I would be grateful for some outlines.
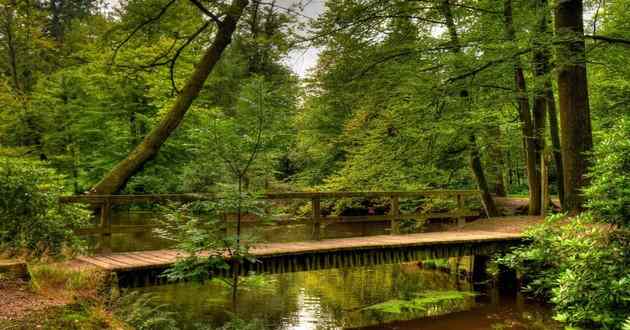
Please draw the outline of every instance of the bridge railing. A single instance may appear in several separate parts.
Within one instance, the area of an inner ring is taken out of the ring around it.
[[[317,240],[321,239],[321,228],[323,224],[338,223],[349,223],[379,221],[390,221],[390,234],[400,234],[400,220],[405,219],[421,220],[426,219],[457,219],[458,226],[464,226],[466,216],[474,216],[479,214],[465,207],[465,198],[479,197],[478,190],[427,190],[422,191],[356,192],[297,192],[267,193],[262,195],[262,199],[269,200],[310,200],[312,207],[311,216],[280,220],[279,224],[291,224],[304,223],[312,225],[312,239]],[[172,202],[187,202],[215,200],[219,198],[216,194],[190,193],[186,194],[157,194],[135,195],[85,195],[65,196],[60,198],[60,203],[79,203],[88,204],[100,209],[99,216],[99,224],[95,227],[78,229],[76,234],[85,235],[100,235],[101,241],[101,246],[109,246],[106,242],[110,241],[112,233],[124,233],[143,232],[154,226],[146,225],[122,225],[112,226],[112,207],[118,205],[143,204],[162,204]],[[390,208],[388,214],[378,215],[344,216],[331,216],[322,214],[321,200],[339,199],[343,198],[389,198]],[[400,204],[400,198],[416,198],[423,197],[454,199],[457,204],[456,209],[447,212],[409,213],[401,213]]]

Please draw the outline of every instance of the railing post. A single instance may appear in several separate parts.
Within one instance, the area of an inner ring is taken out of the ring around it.
[[[101,206],[100,215],[100,225],[101,233],[100,252],[105,253],[111,253],[111,236],[112,232],[111,213],[111,203],[108,197]]]
[[[457,206],[458,204],[457,212],[461,214],[457,217],[457,223],[458,227],[462,227],[465,225],[466,221],[465,217],[463,216],[464,208],[464,199],[462,194],[458,194],[456,195],[457,199]]]
[[[391,219],[390,226],[390,233],[391,235],[395,235],[400,233],[400,225],[399,220],[400,212],[399,201],[399,197],[394,195],[392,196],[391,197],[391,207],[390,214],[391,214],[393,218]]]
[[[321,211],[320,198],[318,197],[313,197],[312,200],[312,220],[313,224],[312,237],[315,240],[320,240],[320,229],[321,215]]]

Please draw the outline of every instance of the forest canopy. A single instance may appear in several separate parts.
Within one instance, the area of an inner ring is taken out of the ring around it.
[[[66,177],[67,190],[77,193],[136,193],[201,192],[221,190],[222,184],[232,184],[230,160],[218,142],[235,138],[225,128],[236,117],[249,116],[245,106],[255,84],[264,85],[266,102],[265,135],[269,137],[254,161],[245,182],[250,190],[409,190],[429,188],[479,188],[487,208],[494,213],[491,195],[528,194],[531,214],[540,214],[542,181],[547,179],[567,211],[583,208],[581,189],[586,185],[590,151],[599,134],[628,115],[628,69],[624,60],[629,47],[628,4],[624,1],[484,1],[357,1],[327,2],[318,15],[306,15],[303,7],[309,3],[274,1],[133,0],[118,2],[87,0],[5,0],[1,12],[2,84],[0,90],[0,154],[41,160]],[[318,49],[318,63],[304,76],[295,75],[288,59],[303,50]],[[550,166],[548,178],[541,178],[542,159]],[[244,160],[237,150],[229,156],[235,162]]]

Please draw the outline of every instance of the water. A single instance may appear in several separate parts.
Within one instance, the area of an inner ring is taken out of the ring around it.
[[[232,300],[232,284],[218,279],[203,283],[181,283],[132,289],[139,292],[152,294],[157,303],[164,304],[182,329],[219,329],[236,315],[246,323],[262,325],[266,329],[298,330],[325,329],[562,329],[551,318],[550,308],[527,299],[515,292],[509,293],[503,292],[492,285],[473,285],[470,278],[451,274],[438,270],[424,269],[417,263],[389,265],[242,277],[239,282],[236,299]],[[113,235],[112,245],[113,251],[128,251],[167,248],[172,243],[161,240],[149,231],[141,233]],[[309,225],[275,226],[256,226],[256,231],[263,241],[272,242],[302,241],[310,239],[311,229]],[[357,224],[336,225],[323,229],[323,238],[375,235],[387,233],[388,223],[370,223],[369,225]],[[156,217],[151,212],[115,213],[113,224],[145,224]],[[391,312],[391,308],[403,307],[419,298],[456,297],[452,299],[441,300],[416,308],[403,308],[398,312]],[[254,225],[245,223],[244,233],[254,231]],[[233,328],[241,329],[242,325]]]
[[[264,325],[265,329],[299,330],[320,329],[550,329],[559,328],[551,318],[549,308],[526,299],[516,292],[502,293],[491,285],[476,286],[466,277],[452,275],[439,270],[424,269],[415,263],[387,265],[245,277],[241,279],[234,305],[231,286],[220,279],[204,283],[184,283],[140,288],[134,290],[155,295],[156,301],[166,305],[168,310],[172,311],[182,329],[219,328],[231,319],[235,308],[239,318]],[[423,309],[404,309],[399,313],[392,313],[375,307],[389,302],[388,307],[395,301],[410,301],[419,297],[437,297],[454,295],[455,299],[444,300],[422,305]]]
[[[294,242],[311,240],[312,234],[312,226],[308,224],[280,225],[243,222],[242,227],[243,235],[248,236],[255,232],[256,239],[262,242]],[[173,242],[160,239],[148,227],[145,232],[125,233],[118,233],[112,234],[111,247],[112,252],[121,252],[151,250],[173,248]],[[373,221],[368,223],[338,223],[323,225],[321,231],[321,238],[340,238],[389,234],[390,222]],[[112,213],[112,225],[146,225],[154,223],[159,215],[155,212],[145,211],[118,211]],[[435,223],[426,225],[418,230],[427,231],[442,231],[447,227],[447,223]],[[97,237],[90,237],[90,243],[93,248],[97,246]],[[231,233],[235,232],[235,224],[229,229]]]
[[[286,242],[307,241],[311,239],[312,226],[306,224],[286,225],[261,224],[244,222],[242,226],[243,235],[247,236],[254,232],[257,239],[263,242]],[[120,252],[152,250],[171,248],[174,243],[159,238],[148,228],[144,232],[112,234],[111,246],[112,252]],[[371,223],[333,224],[322,227],[321,238],[336,238],[377,235],[388,234],[389,222],[372,222]],[[112,225],[145,225],[154,222],[158,214],[151,212],[119,212],[112,213]],[[96,246],[96,238],[92,238],[92,246]],[[229,228],[230,232],[234,232],[236,228]]]

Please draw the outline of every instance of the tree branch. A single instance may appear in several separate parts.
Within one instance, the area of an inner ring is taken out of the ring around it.
[[[156,16],[150,18],[143,22],[139,25],[120,43],[115,47],[111,60],[111,64],[115,63],[116,57],[119,51],[126,43],[130,41],[133,36],[143,28],[148,25],[160,19],[166,12],[170,6],[174,4],[177,0],[170,0],[165,6],[161,8],[161,9]]]
[[[609,43],[615,43],[622,44],[628,46],[630,46],[630,40],[621,38],[605,36],[601,35],[586,35],[583,37],[590,39],[598,41],[603,41]]]
[[[169,66],[171,84],[175,92],[179,95],[179,90],[178,90],[174,79],[174,75],[175,67],[177,60],[181,54],[184,49],[200,34],[210,26],[210,22],[207,22],[199,28],[190,36],[186,40],[176,51],[174,57],[170,61],[170,68]]]
[[[188,0],[192,3],[203,13],[214,21],[216,24],[221,25],[222,23],[218,16],[209,11],[199,0]]]

